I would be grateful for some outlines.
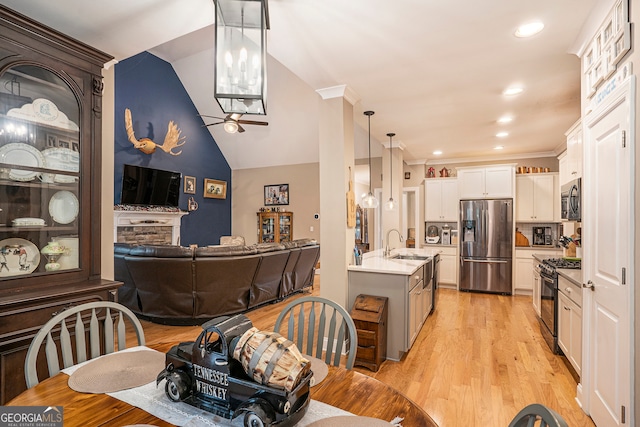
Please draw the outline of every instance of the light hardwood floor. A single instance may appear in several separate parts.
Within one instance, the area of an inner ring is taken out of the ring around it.
[[[439,289],[435,312],[428,318],[412,348],[400,362],[385,361],[378,372],[358,367],[354,369],[393,386],[423,407],[440,426],[485,426],[506,427],[520,409],[531,403],[542,403],[557,411],[571,427],[590,427],[595,425],[575,401],[576,383],[560,358],[552,354],[539,332],[539,325],[529,296],[506,296],[459,292],[448,289]],[[173,327],[143,322],[147,343],[175,343],[194,340],[200,332],[200,327]],[[272,331],[277,315],[289,300],[261,307],[246,314],[259,329]],[[319,275],[312,294],[319,295]]]

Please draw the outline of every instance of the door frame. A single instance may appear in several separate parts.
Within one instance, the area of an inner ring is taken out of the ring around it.
[[[421,241],[420,236],[421,236],[420,223],[420,187],[403,187],[402,199],[403,205],[403,213],[402,224],[407,231],[412,225],[415,230],[415,247],[419,249]],[[407,199],[409,194],[414,194],[414,223],[409,225],[408,221],[408,216]]]

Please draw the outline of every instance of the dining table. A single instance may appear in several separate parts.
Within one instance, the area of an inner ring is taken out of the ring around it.
[[[418,405],[398,390],[374,378],[358,372],[335,366],[328,366],[327,376],[318,384],[311,388],[311,399],[330,405],[355,415],[390,421],[400,419],[401,426],[437,427],[437,423]],[[150,425],[161,426],[174,426],[144,410],[104,393],[83,393],[75,391],[68,385],[69,375],[61,372],[53,376],[45,379],[8,402],[6,406],[63,406],[63,423],[65,427]],[[163,352],[167,350],[166,346],[152,346],[151,348]]]

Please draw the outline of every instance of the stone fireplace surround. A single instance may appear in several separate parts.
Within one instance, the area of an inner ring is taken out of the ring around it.
[[[125,243],[141,245],[180,245],[180,237],[181,217],[189,213],[178,210],[170,210],[166,208],[144,207],[126,207],[122,208],[117,206],[114,210],[114,243]]]

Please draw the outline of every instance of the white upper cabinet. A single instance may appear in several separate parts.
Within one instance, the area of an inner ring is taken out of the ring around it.
[[[583,138],[582,124],[579,119],[566,133],[567,143],[566,159],[564,162],[565,170],[560,173],[562,179],[560,185],[567,183],[569,181],[582,177],[583,153],[583,148],[582,144]]]
[[[514,197],[514,182],[515,170],[513,165],[498,165],[500,166],[458,168],[458,177],[459,193],[460,199],[506,198],[510,198]]]
[[[546,174],[525,174],[516,176],[516,222],[553,222],[556,220],[555,216],[557,193],[557,183],[556,178],[557,174],[553,173]]]
[[[458,183],[457,178],[432,178],[430,179],[425,179],[425,221],[457,221],[458,213]]]

